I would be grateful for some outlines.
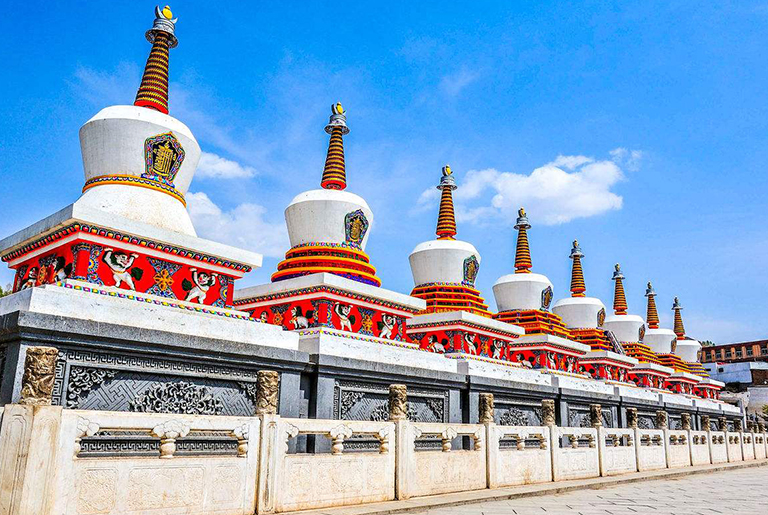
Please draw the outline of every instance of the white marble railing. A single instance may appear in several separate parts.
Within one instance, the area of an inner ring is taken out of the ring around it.
[[[641,471],[766,457],[766,435],[760,433],[535,426],[500,426],[493,424],[420,423],[405,421],[382,422],[292,419],[271,415],[252,417],[227,417],[70,410],[49,406],[38,407],[10,405],[0,409],[0,513],[50,515],[147,513],[162,514],[193,513],[207,515],[269,513],[352,505],[462,491],[631,473]],[[309,454],[292,452],[289,442],[304,435],[315,439],[316,448],[327,451]]]
[[[689,438],[691,464],[694,466],[702,465],[711,463],[710,448],[709,440],[710,436],[707,431],[690,431]]]
[[[598,427],[598,437],[600,461],[600,472],[601,476],[609,476],[623,474],[637,471],[637,458],[636,433],[634,429],[619,429]]]

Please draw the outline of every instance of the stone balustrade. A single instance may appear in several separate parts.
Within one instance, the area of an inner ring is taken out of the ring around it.
[[[551,416],[545,426],[506,426],[493,423],[493,398],[483,397],[484,424],[414,422],[408,419],[406,392],[397,390],[390,421],[353,421],[283,418],[268,409],[253,417],[210,416],[71,410],[49,405],[8,405],[0,410],[0,512],[27,515],[68,515],[138,513],[259,514],[362,504],[454,492],[624,474],[638,471],[766,458],[765,432],[673,430],[663,427],[652,429],[603,427],[598,408],[593,408],[592,427],[558,427]],[[305,438],[328,442],[315,453],[296,453],[290,440]]]

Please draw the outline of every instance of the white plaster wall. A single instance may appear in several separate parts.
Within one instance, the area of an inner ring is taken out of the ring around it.
[[[691,459],[691,464],[695,466],[700,465],[710,464],[711,462],[710,454],[709,435],[707,431],[693,431],[689,431],[689,436]]]
[[[514,367],[475,359],[471,356],[462,355],[465,357],[456,359],[459,373],[473,376],[490,377],[523,383],[547,386],[551,386],[554,376],[547,374],[543,374],[536,370],[520,367]]]
[[[548,287],[552,287],[552,284],[546,276],[535,273],[530,273],[526,274],[511,274],[503,276],[497,280],[493,287],[493,291],[497,306],[498,311],[516,310],[541,309],[542,292]]]
[[[489,469],[489,488],[496,488],[506,486],[552,482],[551,436],[549,427],[541,426],[498,426],[492,423],[489,427],[488,463]],[[527,447],[508,449],[499,449],[500,439],[513,437],[520,441],[528,439],[537,439],[542,443],[540,448]]]
[[[644,325],[644,321],[640,316],[628,314],[629,315],[611,315],[607,316],[603,328],[611,331],[620,342],[638,342],[640,328]]]
[[[597,298],[589,297],[569,297],[557,301],[552,308],[552,312],[562,318],[567,327],[572,328],[598,328],[598,313],[605,308],[604,304]]]
[[[349,359],[357,359],[379,363],[386,363],[394,365],[406,365],[412,367],[451,373],[457,373],[457,364],[455,360],[447,359],[441,354],[433,353],[420,350],[417,345],[374,337],[369,337],[365,340],[353,338],[342,332],[325,328],[315,328],[296,333],[300,335],[298,350],[312,354],[319,354],[337,356]]]
[[[662,469],[667,467],[667,461],[664,430],[655,430],[637,429],[636,432],[638,472]]]
[[[361,197],[345,190],[316,189],[304,192],[296,196],[285,210],[285,216],[291,247],[312,242],[335,243],[346,243],[345,218],[347,214],[361,209],[370,224],[363,238],[361,248],[364,250],[373,227],[373,213],[365,200]]]
[[[660,354],[669,354],[672,350],[672,341],[677,339],[674,332],[666,328],[650,329],[649,327],[646,331],[643,342],[650,347],[653,352]]]
[[[0,299],[0,315],[16,311],[26,311],[46,314],[161,331],[173,331],[181,335],[187,335],[297,350],[299,345],[298,336],[277,326],[257,322],[159,305],[151,302],[152,298],[162,299],[151,295],[132,293],[138,298],[150,298],[150,303],[104,294],[92,293],[51,285],[46,285],[25,290]],[[248,314],[234,310],[220,309],[221,312],[243,315]],[[182,300],[173,303],[184,305]]]
[[[553,375],[553,385],[559,388],[565,388],[586,393],[594,393],[608,395],[612,395],[614,392],[614,386],[606,382],[589,379],[562,375]]]
[[[480,264],[481,258],[474,246],[466,242],[455,240],[432,240],[417,245],[409,257],[410,265],[415,285],[438,282],[455,283],[462,283],[464,279],[464,260],[474,255]]]
[[[639,399],[654,402],[659,402],[659,393],[649,388],[641,388],[629,385],[620,385],[616,387],[616,394],[626,398]]]

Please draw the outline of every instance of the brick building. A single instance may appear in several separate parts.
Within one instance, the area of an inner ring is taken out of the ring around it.
[[[768,361],[768,340],[757,340],[748,342],[725,344],[702,348],[701,363],[712,363],[716,362],[725,363],[729,363],[751,361]]]

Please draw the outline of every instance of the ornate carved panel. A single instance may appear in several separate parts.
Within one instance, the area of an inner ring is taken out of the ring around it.
[[[73,350],[60,350],[57,361],[54,381],[53,404],[62,405],[68,408],[125,411],[131,411],[250,416],[255,412],[255,390],[257,372],[253,370],[243,370],[212,364],[127,355],[119,355],[89,351]]]
[[[348,420],[387,420],[389,411],[388,385],[382,384],[357,382],[336,380],[334,388],[334,396],[333,415],[335,419]],[[413,421],[424,422],[447,422],[449,410],[449,396],[448,391],[432,390],[408,387],[408,418]]]

